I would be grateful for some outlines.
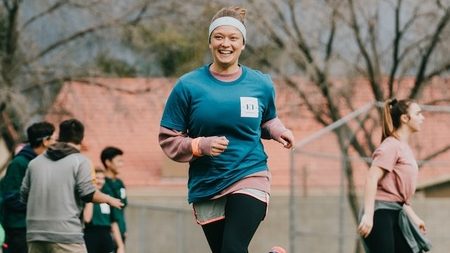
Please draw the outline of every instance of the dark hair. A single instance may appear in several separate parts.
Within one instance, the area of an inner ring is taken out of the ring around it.
[[[389,136],[393,136],[395,131],[401,126],[401,116],[405,114],[408,115],[408,110],[413,101],[408,99],[398,100],[394,98],[394,99],[387,100],[384,104],[383,116],[382,121],[382,137],[381,142]]]
[[[101,151],[101,156],[100,156],[102,163],[105,167],[106,169],[106,162],[107,160],[111,160],[115,157],[119,155],[123,155],[123,151],[121,149],[111,146],[104,148],[102,152]]]
[[[64,142],[68,142],[76,144],[81,144],[82,141],[84,137],[84,126],[79,120],[75,119],[70,119],[64,121],[60,123],[59,128],[59,136],[58,141]]]
[[[28,141],[30,144],[31,148],[36,148],[40,146],[46,138],[48,138],[52,136],[55,130],[55,128],[53,124],[43,121],[45,122],[38,122],[33,124],[27,128],[27,133]]]

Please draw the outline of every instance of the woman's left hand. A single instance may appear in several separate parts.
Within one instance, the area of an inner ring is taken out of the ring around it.
[[[281,143],[284,147],[288,149],[293,147],[294,143],[294,137],[293,133],[289,130],[288,129],[282,133],[279,138],[275,139],[277,142]]]
[[[116,251],[116,253],[125,253],[125,249],[123,245],[122,247],[118,247]]]
[[[425,222],[415,213],[413,209],[409,204],[405,204],[403,207],[409,217],[416,226],[417,224],[417,226],[421,232],[421,233],[426,234],[427,230],[425,224]]]
[[[416,218],[414,221],[414,222],[418,227],[420,231],[424,234],[426,234],[427,231],[426,226],[424,221],[419,218]]]

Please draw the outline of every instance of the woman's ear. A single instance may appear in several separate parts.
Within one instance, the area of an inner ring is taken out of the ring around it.
[[[401,122],[403,123],[407,123],[410,119],[410,116],[407,114],[402,114],[400,120],[401,118]]]

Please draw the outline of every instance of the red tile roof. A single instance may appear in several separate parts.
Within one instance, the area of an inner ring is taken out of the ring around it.
[[[70,117],[79,118],[86,126],[85,146],[85,154],[89,156],[95,165],[101,165],[99,157],[101,150],[108,145],[117,146],[124,151],[125,166],[120,175],[128,186],[185,186],[186,179],[172,176],[186,176],[187,165],[179,164],[168,160],[159,147],[158,138],[159,124],[165,101],[175,81],[174,79],[156,78],[97,78],[82,82],[66,82],[48,113],[47,119],[56,123]],[[306,189],[310,193],[338,192],[340,180],[340,167],[339,154],[333,134],[328,134],[309,145],[305,151],[314,153],[314,157],[297,152],[296,166],[298,169],[297,177],[300,189]],[[311,113],[302,105],[300,100],[293,90],[277,82],[277,103],[279,116],[288,128],[292,128],[298,141],[318,131],[322,126],[315,121]],[[450,144],[450,113],[433,114],[429,115],[423,130],[414,140],[413,145],[420,158],[435,147],[443,147]],[[288,187],[290,178],[289,171],[290,161],[289,152],[273,141],[263,141],[269,157],[269,164],[273,177],[273,187]],[[450,174],[450,151],[435,158],[443,163],[435,163],[431,166],[427,166],[421,171],[420,180],[425,181]],[[368,83],[360,79],[349,92],[353,93],[355,109],[373,100],[371,92],[367,92]],[[439,99],[449,92],[448,80],[439,80],[424,91],[424,101]],[[363,162],[358,162],[353,173],[359,188],[363,183],[367,168]],[[395,87],[410,86],[413,79],[406,79]],[[373,138],[379,139],[379,129],[375,127]],[[343,110],[344,114],[352,110]],[[337,94],[336,99],[343,99]],[[315,94],[312,89],[311,96]],[[307,82],[302,81],[302,86]],[[337,81],[335,85],[341,85]],[[330,160],[330,156],[336,157]]]
[[[96,79],[91,82],[69,82],[64,85],[48,115],[49,120],[57,122],[70,117],[79,118],[85,125],[85,138],[84,142],[85,152],[91,159],[95,165],[101,165],[100,152],[106,146],[116,146],[124,150],[125,167],[120,175],[128,185],[147,185],[159,183],[164,154],[159,147],[157,137],[159,126],[159,122],[164,105],[165,99],[172,86],[173,81],[166,79],[155,79]]]

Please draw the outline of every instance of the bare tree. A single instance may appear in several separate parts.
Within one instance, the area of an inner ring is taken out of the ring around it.
[[[351,98],[357,80],[362,78],[367,81],[374,101],[382,101],[395,96],[400,89],[408,89],[408,98],[419,98],[431,79],[448,74],[450,69],[449,49],[450,37],[450,9],[448,1],[392,0],[377,1],[341,0],[299,0],[265,1],[247,0],[252,9],[256,33],[265,35],[265,43],[252,47],[247,44],[247,49],[254,53],[254,57],[258,57],[265,46],[278,51],[281,58],[260,56],[259,61],[285,81],[299,96],[316,121],[325,126],[341,118],[345,111],[353,111],[356,107]],[[376,145],[372,137],[373,124],[367,124],[380,116],[375,114],[359,118],[359,130],[349,125],[345,125],[335,131],[341,151],[348,156],[352,149],[362,157],[370,156]],[[356,194],[352,163],[346,161],[344,170],[346,174],[348,198],[354,219],[357,220],[359,205]],[[399,80],[408,76],[415,76],[414,86],[409,87],[398,87]],[[423,157],[430,158],[448,150],[447,146],[440,150],[435,150]],[[294,73],[303,75],[308,80],[308,85],[301,85]],[[345,84],[341,85],[332,85],[338,77]],[[362,136],[355,131],[362,131]],[[311,96],[312,93],[320,95]]]
[[[76,0],[39,0],[33,1],[11,0],[1,0],[0,5],[0,130],[11,151],[19,140],[25,125],[31,120],[42,115],[61,85],[64,81],[96,75],[102,73],[93,62],[96,54],[105,51],[108,46],[106,42],[116,41],[119,45],[124,27],[134,26],[143,20],[154,19],[172,12],[174,1],[158,1],[140,0],[136,1],[96,0],[92,1]],[[120,51],[120,46],[111,50]]]

